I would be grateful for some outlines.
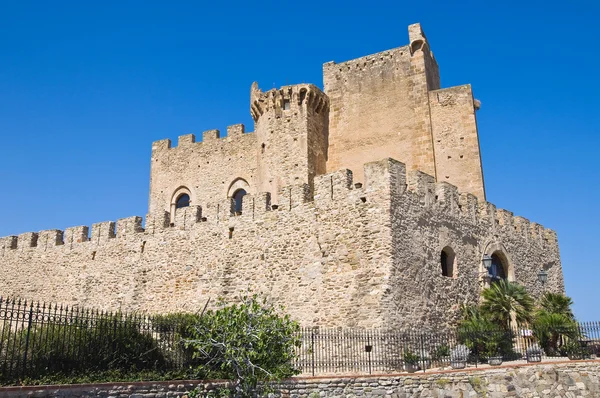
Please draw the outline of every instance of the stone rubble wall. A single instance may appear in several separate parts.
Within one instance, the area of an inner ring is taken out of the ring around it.
[[[411,397],[454,398],[480,397],[493,398],[513,397],[526,398],[550,398],[563,397],[567,398],[600,397],[600,361],[574,361],[552,364],[528,365],[520,367],[502,367],[493,369],[462,371],[451,371],[432,374],[375,375],[371,376],[318,378],[292,378],[275,386],[276,393],[271,396],[284,398],[362,397],[407,398]],[[200,392],[213,391],[224,386],[226,382],[173,381],[169,382],[108,383],[62,386],[0,387],[0,398],[41,397],[105,397],[150,398],[185,397],[191,391],[197,388]]]
[[[389,159],[364,165],[365,184],[353,184],[352,172],[346,170],[315,177],[312,190],[306,183],[282,188],[278,207],[270,206],[269,193],[244,196],[244,212],[232,217],[226,202],[207,211],[196,206],[180,209],[175,214],[173,226],[169,226],[170,213],[161,211],[148,215],[143,229],[141,216],[92,225],[91,231],[85,226],[0,238],[0,294],[102,309],[159,313],[178,311],[198,311],[210,297],[213,304],[221,297],[230,302],[249,292],[264,293],[303,325],[404,328],[408,326],[449,324],[455,319],[461,303],[476,303],[480,287],[481,256],[496,250],[504,251],[511,269],[508,275],[538,295],[543,290],[562,292],[564,287],[556,233],[486,202],[479,203],[472,194],[459,194],[457,188],[446,183],[436,183],[434,177],[415,171],[406,172],[405,164]],[[441,276],[440,250],[451,245],[457,254],[455,277]],[[542,264],[548,268],[548,282],[543,288],[537,281],[537,272]]]

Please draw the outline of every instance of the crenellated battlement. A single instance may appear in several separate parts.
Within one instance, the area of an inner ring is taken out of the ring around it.
[[[66,245],[70,247],[80,244],[102,245],[113,240],[125,239],[134,236],[152,235],[168,229],[188,230],[198,224],[207,223],[217,230],[217,225],[229,221],[244,222],[261,221],[266,214],[274,212],[316,211],[334,204],[341,206],[374,206],[383,207],[408,201],[409,205],[421,213],[436,213],[443,218],[448,218],[473,226],[478,226],[500,232],[504,231],[519,234],[525,242],[536,243],[542,246],[547,243],[556,244],[557,240],[555,232],[503,209],[497,209],[493,203],[481,202],[472,194],[459,192],[457,187],[445,182],[436,182],[434,177],[416,170],[406,170],[406,165],[391,158],[364,164],[365,184],[354,184],[352,171],[345,169],[314,177],[313,187],[304,183],[285,186],[278,192],[279,202],[273,205],[270,193],[247,194],[243,199],[243,214],[235,214],[232,199],[221,200],[215,205],[186,207],[177,210],[173,219],[169,212],[161,211],[147,215],[145,227],[142,226],[142,217],[136,216],[93,224],[91,230],[85,226],[72,227],[65,230],[47,230],[0,238],[0,249],[7,250],[49,249]]]
[[[408,192],[412,192],[422,205],[464,221],[470,224],[487,226],[493,229],[505,229],[517,232],[527,241],[552,242],[556,245],[557,239],[555,230],[547,229],[536,223],[530,223],[527,219],[520,216],[516,216],[508,210],[496,208],[495,204],[485,201],[480,201],[473,195],[469,193],[461,193],[456,186],[445,182],[436,182],[434,177],[416,170],[409,170],[406,175],[407,187]]]
[[[251,102],[250,111],[255,123],[265,113],[273,111],[279,114],[285,111],[297,109],[311,109],[316,113],[321,113],[329,110],[329,99],[318,87],[312,84],[303,84],[284,86],[278,89],[274,89],[264,92],[259,89],[258,85],[255,81],[251,87]]]
[[[409,45],[403,46],[381,52],[342,62],[331,61],[324,64],[323,69],[325,73],[331,72],[336,74],[347,73],[349,72],[354,73],[358,72],[369,71],[373,68],[377,68],[392,63],[405,61],[408,62],[411,54]]]
[[[227,126],[227,136],[221,138],[220,130],[216,129],[207,130],[201,133],[202,141],[196,141],[196,134],[190,134],[182,135],[178,137],[177,145],[173,146],[171,139],[164,139],[153,142],[152,147],[152,152],[157,153],[176,148],[183,149],[193,148],[197,146],[203,146],[222,145],[227,143],[238,142],[241,138],[255,133],[251,132],[246,133],[244,124],[236,124],[234,125]]]

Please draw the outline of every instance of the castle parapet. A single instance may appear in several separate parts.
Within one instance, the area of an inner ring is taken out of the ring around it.
[[[171,228],[187,230],[210,218],[211,223],[202,228],[222,228],[222,224],[234,226],[259,220],[273,209],[282,212],[312,211],[328,207],[335,203],[352,206],[364,204],[388,207],[395,201],[409,199],[410,206],[420,206],[425,214],[440,214],[472,225],[487,228],[494,233],[517,233],[524,241],[540,246],[557,246],[556,232],[502,209],[489,202],[481,202],[472,194],[459,192],[456,186],[444,182],[436,183],[433,177],[416,170],[407,171],[405,164],[389,158],[364,164],[365,185],[358,183],[354,186],[352,170],[344,169],[314,177],[313,186],[304,183],[285,186],[279,191],[279,202],[271,206],[271,193],[246,194],[242,200],[242,213],[235,213],[235,201],[231,198],[206,204],[206,216],[201,206],[190,206],[177,209],[170,226],[171,214],[162,210],[147,215],[145,228],[142,227],[142,218],[137,216],[93,224],[90,238],[88,238],[89,227],[85,226],[67,228],[65,232],[58,230],[45,230],[0,238],[0,249],[3,254],[9,250],[43,250],[64,246],[68,249],[87,242],[97,246],[132,236],[152,235]]]
[[[338,200],[347,197],[349,189],[352,189],[352,171],[345,169],[334,172],[314,177],[314,201],[325,200]]]
[[[478,211],[478,200],[476,196],[470,193],[459,193],[459,206],[461,217],[467,222],[474,224],[476,223]]]
[[[38,238],[38,233],[32,232],[29,232],[18,235],[17,240],[17,248],[20,250],[28,249],[29,248],[35,247],[37,246]]]
[[[459,193],[457,187],[446,182],[439,182],[435,184],[435,196],[438,207],[441,211],[445,211],[454,216],[458,216],[459,212]]]
[[[115,231],[115,222],[111,221],[107,221],[105,222],[97,223],[92,225],[91,240],[94,243],[99,244],[104,243],[110,239],[116,238]]]
[[[210,143],[208,142],[219,140],[220,136],[220,130],[216,129],[212,129],[210,130],[204,131],[202,134],[203,139],[203,143]]]
[[[245,128],[244,124],[236,124],[227,127],[227,136],[230,137],[243,136],[245,133]]]
[[[175,215],[174,226],[180,229],[189,229],[192,225],[197,223],[201,221],[202,215],[202,208],[199,206],[190,206],[177,209]]]
[[[202,142],[197,142],[195,134],[187,134],[179,136],[177,142],[177,146],[172,146],[172,143],[170,139],[165,139],[153,142],[152,147],[153,154],[163,152],[172,149],[182,149],[193,148],[197,145],[207,145],[220,144],[228,142],[232,142],[254,133],[246,133],[244,124],[236,124],[227,126],[227,137],[221,137],[221,133],[219,129],[212,129],[201,132]]]
[[[0,246],[3,250],[16,249],[17,247],[17,236],[8,236],[6,237],[0,238]]]
[[[329,110],[329,99],[318,87],[312,84],[303,84],[284,86],[278,89],[274,89],[264,92],[258,88],[258,84],[254,82],[251,88],[251,103],[250,112],[255,122],[265,113],[273,111],[277,117],[285,110],[302,109],[312,109],[314,112],[319,113]]]
[[[169,212],[164,211],[160,210],[154,213],[150,213],[146,216],[145,231],[153,235],[157,230],[161,230],[169,227],[170,216]]]
[[[124,218],[117,220],[117,237],[121,238],[135,233],[139,233],[145,231],[142,227],[142,218],[138,216],[134,216],[132,217]]]
[[[290,186],[286,186],[281,189],[279,193],[279,208],[287,210],[291,210],[294,208],[299,206],[312,200],[312,193],[309,185],[304,183]]]
[[[45,230],[39,232],[38,237],[37,247],[47,249],[45,248],[51,247],[58,246],[63,244],[63,236],[64,234],[62,230]]]
[[[185,147],[190,146],[196,142],[196,139],[194,134],[186,134],[188,135],[183,135],[178,137],[178,147]]]
[[[89,240],[89,226],[75,226],[77,227],[72,227],[65,229],[64,238],[64,243],[71,245],[75,243],[80,243],[85,242]]]
[[[432,202],[434,194],[435,186],[435,178],[428,174],[422,172],[418,170],[411,170],[407,172],[406,182],[407,180],[407,187],[408,191],[415,193],[420,199],[421,203],[428,205]]]

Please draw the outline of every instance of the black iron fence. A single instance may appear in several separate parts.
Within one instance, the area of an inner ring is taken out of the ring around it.
[[[99,373],[113,370],[130,372],[150,370],[162,373],[195,368],[196,364],[184,342],[197,319],[197,315],[177,314],[154,316],[95,311],[81,308],[35,303],[0,297],[0,384],[15,384],[31,378],[39,379],[46,375],[56,375],[78,373]],[[590,322],[544,330],[515,329],[510,331],[496,329],[474,330],[460,329],[431,331],[420,330],[416,331],[304,328],[300,330],[296,367],[305,374],[362,373],[423,370],[444,367],[478,366],[482,363],[519,360],[538,361],[559,356],[582,358],[600,354],[600,322]]]
[[[301,329],[301,346],[298,353],[297,367],[305,374],[364,373],[425,370],[433,368],[477,366],[488,363],[496,365],[508,361],[520,361],[537,362],[561,357],[573,359],[581,359],[600,355],[600,322],[588,322],[542,330],[518,328],[511,330],[458,328],[450,330],[416,330],[406,331],[375,329],[367,330],[308,328]]]
[[[182,342],[193,319],[188,315],[151,316],[97,311],[75,307],[28,302],[18,299],[0,298],[0,384],[13,384],[31,378],[40,379],[47,375],[91,374],[112,371],[138,372],[155,370],[162,372],[186,368],[193,365],[192,355]]]

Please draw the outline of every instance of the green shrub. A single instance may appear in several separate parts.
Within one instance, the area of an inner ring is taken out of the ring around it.
[[[224,378],[232,380],[231,394],[236,397],[249,397],[255,395],[260,382],[280,380],[298,373],[293,364],[300,341],[298,336],[299,326],[286,315],[281,317],[272,305],[268,305],[265,300],[259,300],[257,296],[243,298],[242,303],[223,307],[216,311],[210,311],[203,315],[193,329],[193,338],[187,341],[188,346],[194,350],[194,357],[200,361],[198,373],[210,378]]]
[[[403,357],[404,363],[412,365],[417,365],[421,359],[421,357],[417,354],[408,349],[404,349]]]
[[[144,371],[166,370],[172,367],[151,334],[140,331],[139,319],[132,317],[122,317],[118,315],[106,315],[95,318],[92,324],[87,318],[73,318],[68,321],[44,323],[19,330],[5,331],[0,356],[0,363],[10,364],[10,372],[4,371],[0,376],[0,382],[4,384],[15,384],[15,376],[26,380],[60,380],[79,379],[88,375],[98,375],[106,372],[120,374],[137,374]]]

